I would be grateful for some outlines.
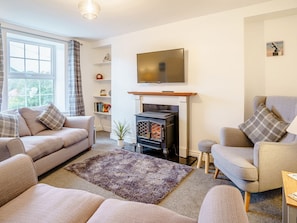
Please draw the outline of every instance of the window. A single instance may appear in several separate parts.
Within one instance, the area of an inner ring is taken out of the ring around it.
[[[7,64],[6,72],[7,74],[7,84],[6,88],[7,100],[5,109],[16,109],[22,107],[28,107],[41,106],[50,103],[56,104],[62,111],[66,111],[65,75],[65,44],[29,36],[20,35],[15,33],[7,33],[6,37],[7,47]]]

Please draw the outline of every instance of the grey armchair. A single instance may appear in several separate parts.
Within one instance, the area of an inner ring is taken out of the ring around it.
[[[219,171],[220,171],[226,176],[240,189],[245,192],[245,208],[248,212],[251,193],[256,193],[270,190],[282,187],[282,182],[281,171],[284,170],[293,172],[297,172],[297,164],[296,160],[297,154],[297,139],[296,135],[287,132],[280,140],[276,142],[260,141],[253,144],[251,140],[238,128],[225,128],[227,127],[221,129],[220,138],[220,144],[216,144],[212,146],[212,154],[216,168],[214,178],[217,178]],[[297,114],[297,97],[281,96],[256,96],[254,99],[254,111],[262,103],[282,120],[288,123],[291,123]]]

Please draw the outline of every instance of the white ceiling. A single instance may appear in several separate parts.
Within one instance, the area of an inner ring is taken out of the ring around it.
[[[100,39],[135,31],[151,27],[191,18],[218,12],[237,8],[272,0],[97,0],[101,7],[101,11],[99,17],[95,20],[90,21],[81,17],[77,5],[80,0],[0,0],[0,22],[4,22],[24,27],[38,30],[62,36],[75,38],[92,39]]]

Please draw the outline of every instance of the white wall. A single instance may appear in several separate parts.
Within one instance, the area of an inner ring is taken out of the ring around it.
[[[245,105],[245,118],[248,118],[253,112],[252,107],[250,106],[255,95],[280,95],[295,96],[297,95],[295,82],[297,82],[297,67],[295,66],[296,60],[295,52],[297,52],[297,41],[296,43],[297,31],[295,28],[297,24],[297,9],[281,11],[283,13],[271,13],[246,19],[245,24]],[[284,41],[284,56],[268,57],[266,55],[266,42]]]
[[[219,132],[222,126],[231,126],[235,127],[244,120],[245,86],[245,81],[251,83],[251,79],[246,80],[245,73],[245,45],[250,44],[245,41],[245,18],[292,8],[297,8],[297,2],[290,0],[275,0],[263,4],[192,19],[127,34],[104,40],[112,45],[112,119],[129,121],[133,130],[129,140],[135,140],[135,113],[134,97],[126,92],[131,91],[158,91],[167,90],[196,92],[200,95],[191,98],[190,115],[190,154],[195,154],[197,150],[197,144],[199,140],[208,138],[219,141]],[[137,84],[136,75],[136,54],[143,52],[169,49],[182,47],[186,49],[186,64],[187,80],[185,84]],[[284,92],[282,88],[276,90],[274,85],[279,81],[279,77],[271,82],[265,82],[266,93],[285,94],[297,95],[294,91]],[[265,26],[265,41],[272,33],[274,21],[266,21]],[[260,24],[258,36],[262,37],[263,33]],[[289,24],[292,29],[296,27],[295,21]],[[295,64],[288,62],[287,67],[291,67]],[[266,77],[261,77],[260,82],[266,81]],[[264,66],[268,66],[270,62],[266,60]],[[268,67],[264,71],[268,73]],[[263,69],[262,65],[258,66]]]
[[[276,57],[265,57],[265,91],[266,95],[273,95],[281,93],[283,95],[291,95],[296,96],[297,94],[296,88],[297,78],[297,65],[296,67],[297,59],[297,28],[296,30],[297,22],[297,11],[295,15],[278,18],[265,21],[264,26],[265,42],[280,41],[284,41],[284,55]]]

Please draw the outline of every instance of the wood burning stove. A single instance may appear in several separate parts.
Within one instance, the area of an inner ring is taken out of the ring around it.
[[[169,154],[170,150],[174,149],[176,145],[175,134],[176,136],[176,128],[175,126],[176,118],[174,113],[166,112],[143,112],[136,115],[136,126],[137,142],[141,147],[145,148],[158,150],[162,150],[165,157]]]

